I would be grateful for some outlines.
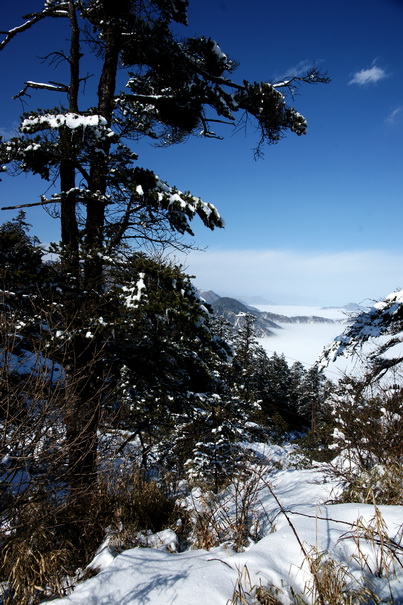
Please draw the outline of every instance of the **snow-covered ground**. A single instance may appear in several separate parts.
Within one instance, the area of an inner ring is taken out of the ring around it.
[[[403,572],[396,556],[387,546],[386,537],[382,538],[384,546],[382,555],[363,535],[366,525],[376,529],[376,516],[379,524],[380,514],[386,524],[388,536],[396,542],[402,539],[403,506],[379,506],[378,513],[374,506],[361,504],[330,504],[338,491],[335,482],[328,477],[323,465],[308,469],[295,468],[289,465],[279,470],[273,470],[278,462],[287,458],[287,453],[277,445],[263,451],[262,444],[260,454],[264,454],[266,465],[249,478],[256,487],[254,499],[250,506],[250,513],[256,526],[258,537],[248,545],[244,552],[233,552],[231,540],[226,540],[209,550],[198,549],[177,553],[172,551],[175,547],[175,533],[169,530],[153,536],[150,543],[153,547],[127,550],[116,556],[105,542],[95,564],[101,569],[98,575],[81,583],[70,596],[51,602],[60,604],[103,605],[225,605],[232,603],[256,604],[264,602],[256,600],[256,590],[258,586],[276,588],[279,601],[285,604],[291,603],[291,591],[303,596],[306,603],[315,603],[311,562],[324,556],[346,585],[371,586],[386,603],[403,604]],[[220,497],[216,515],[217,524],[226,522],[229,528],[240,510],[239,491],[230,488]],[[200,491],[196,490],[182,502],[192,512],[201,508]],[[384,563],[388,563],[389,576],[386,571]],[[234,599],[237,593],[245,599]]]
[[[334,503],[342,490],[326,464],[314,464],[309,468],[296,462],[292,446],[284,448],[277,445],[249,444],[263,463],[253,465],[242,483],[232,484],[221,494],[210,499],[197,488],[179,501],[196,526],[197,515],[205,514],[218,544],[207,550],[195,544],[179,553],[175,526],[156,534],[144,536],[144,545],[116,554],[107,537],[90,567],[99,571],[97,575],[79,584],[70,596],[51,602],[63,605],[260,605],[264,603],[276,603],[259,591],[267,590],[283,605],[300,603],[315,605],[319,602],[374,602],[403,605],[403,506],[393,506],[352,503]],[[345,329],[343,323],[328,324],[284,324],[274,337],[260,340],[268,352],[284,353],[289,363],[298,360],[308,365],[317,360],[324,346]],[[342,320],[346,317],[342,310],[275,306],[259,308],[283,315],[317,315]],[[247,492],[249,537],[243,550],[236,552],[234,548],[236,531],[239,526]],[[366,595],[361,600],[347,595],[338,600],[336,593],[338,587],[343,591],[357,591]],[[331,587],[331,592],[318,600],[318,581]],[[377,595],[375,600],[371,598],[369,590]],[[338,372],[333,364],[329,372]]]

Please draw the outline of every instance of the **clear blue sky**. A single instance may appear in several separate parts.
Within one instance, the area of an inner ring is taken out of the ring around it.
[[[216,205],[226,221],[226,230],[211,232],[195,224],[196,244],[208,251],[191,253],[185,262],[201,288],[232,295],[262,295],[277,302],[343,303],[384,296],[403,284],[403,45],[403,2],[399,0],[342,0],[336,3],[314,1],[281,3],[264,0],[190,0],[188,35],[207,35],[217,40],[223,51],[241,63],[235,76],[240,80],[274,81],[304,65],[315,63],[333,79],[329,85],[302,86],[293,104],[308,119],[308,134],[302,138],[292,134],[275,146],[266,149],[265,159],[255,161],[252,154],[257,137],[252,124],[246,132],[233,133],[229,126],[225,141],[195,139],[168,149],[156,149],[144,140],[137,148],[140,164],[153,169],[165,180],[183,190],[187,190]],[[45,26],[19,36],[0,55],[0,66],[3,76],[0,128],[5,134],[16,126],[21,108],[19,101],[10,100],[27,79],[62,79],[35,58],[63,45],[59,22],[52,32]],[[36,201],[46,185],[22,177],[0,183],[0,203]],[[1,7],[1,29],[20,23],[19,15],[41,6],[40,0],[13,2]],[[56,239],[58,226],[41,209],[28,213],[36,234],[45,242]],[[27,110],[43,106],[42,97],[33,93]],[[9,219],[12,213],[1,213],[0,221]],[[46,105],[57,105],[57,94]]]

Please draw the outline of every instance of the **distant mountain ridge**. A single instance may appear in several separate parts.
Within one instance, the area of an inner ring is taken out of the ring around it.
[[[243,302],[248,305],[271,305],[276,304],[269,300],[268,300],[262,296],[240,296],[239,299],[242,303]]]
[[[308,316],[303,315],[290,317],[285,315],[259,310],[237,299],[229,297],[221,297],[211,290],[206,292],[200,292],[200,296],[212,307],[215,314],[224,318],[237,330],[240,326],[240,317],[244,314],[248,314],[253,315],[256,319],[255,326],[256,336],[261,337],[274,336],[273,329],[282,330],[281,324],[330,324],[338,323],[340,321],[313,315]]]
[[[322,307],[324,310],[329,309],[333,309],[340,308],[345,310],[348,312],[358,312],[367,310],[367,308],[359,304],[350,302],[350,303],[346,304],[341,307],[330,306]]]
[[[254,308],[246,305],[239,300],[228,297],[221,297],[214,301],[211,305],[216,315],[223,317],[234,327],[236,328],[240,327],[239,316],[247,314],[253,315],[256,319],[255,325],[254,326],[257,337],[262,337],[275,335],[270,328],[283,329],[271,319],[265,316],[265,314]]]
[[[220,296],[211,290],[207,291],[205,291],[199,292],[200,296],[209,304],[211,304],[216,301],[220,298]]]
[[[311,316],[304,316],[306,315],[288,317],[290,316],[281,315],[269,312],[262,312],[261,313],[268,318],[281,323],[293,323],[297,324],[306,323],[322,323],[330,324],[339,323],[338,320],[313,315]]]

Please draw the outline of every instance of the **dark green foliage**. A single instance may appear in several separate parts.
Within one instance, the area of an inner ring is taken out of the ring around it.
[[[312,461],[325,462],[329,462],[334,459],[335,453],[331,446],[334,442],[333,437],[334,428],[330,412],[330,410],[327,418],[318,423],[315,430],[310,430],[302,435],[297,441],[304,458],[311,464]]]
[[[20,211],[17,218],[0,225],[0,286],[3,290],[21,293],[25,291],[32,293],[40,283],[41,275],[43,271],[42,259],[43,251],[37,238],[28,235],[30,225],[25,222],[25,213]]]
[[[335,429],[334,442],[336,453],[347,449],[354,460],[358,461],[360,468],[367,470],[378,464],[387,465],[401,460],[403,453],[403,388],[397,384],[392,386],[368,385],[353,378],[347,378],[340,382],[338,388],[332,398],[332,409]]]
[[[155,261],[134,251],[185,245],[183,235],[192,233],[191,222],[197,215],[210,230],[224,226],[217,209],[187,192],[183,193],[160,179],[153,171],[140,167],[131,143],[146,136],[164,145],[184,141],[192,134],[221,138],[211,130],[212,123],[236,124],[237,115],[253,117],[260,131],[259,145],[277,142],[288,130],[303,135],[307,123],[287,102],[280,90],[293,94],[296,83],[327,81],[315,70],[282,84],[235,82],[231,78],[236,65],[209,37],[176,39],[171,22],[186,24],[186,0],[86,0],[50,1],[26,17],[23,26],[3,33],[0,50],[38,22],[65,21],[67,34],[60,39],[65,48],[49,49],[48,57],[67,66],[58,83],[52,70],[50,83],[38,84],[28,79],[18,96],[24,97],[35,88],[57,93],[59,103],[23,115],[18,136],[0,144],[0,162],[16,173],[38,174],[45,182],[49,197],[42,196],[40,204],[52,206],[60,218],[61,236],[57,262],[44,266],[38,241],[28,236],[23,214],[0,229],[1,288],[8,293],[2,307],[4,331],[1,372],[3,448],[17,459],[16,468],[6,467],[10,477],[16,472],[20,482],[17,501],[11,483],[6,485],[3,502],[11,498],[12,524],[7,526],[9,555],[18,558],[19,534],[31,534],[39,550],[56,535],[63,566],[65,552],[74,547],[83,561],[91,523],[95,518],[97,542],[110,519],[97,509],[100,481],[100,450],[105,432],[123,428],[140,441],[143,467],[152,445],[174,441],[174,426],[189,427],[188,451],[194,451],[198,438],[208,447],[213,443],[215,473],[224,469],[241,421],[245,421],[256,397],[266,392],[265,357],[248,335],[238,349],[236,365],[232,366],[229,348],[211,330],[208,311],[197,297],[188,277],[177,267]],[[51,564],[46,575],[37,570],[26,592],[23,567],[18,579],[9,568],[19,602],[37,600],[37,585],[54,587]],[[138,492],[147,484],[137,483],[128,501],[139,506]],[[40,533],[30,532],[28,499]],[[12,370],[9,360],[24,361],[24,373]],[[90,62],[95,62],[92,79],[83,75]],[[19,560],[32,563],[29,547]],[[256,371],[248,357],[260,358]],[[25,364],[27,351],[36,364]],[[41,514],[47,519],[42,532]],[[223,441],[210,437],[222,433]]]
[[[325,349],[321,357],[321,363],[324,367],[342,355],[354,355],[358,356],[363,347],[367,342],[371,344],[371,348],[364,357],[365,361],[364,369],[367,384],[371,384],[387,375],[393,380],[396,372],[398,376],[403,358],[401,350],[403,327],[403,290],[398,290],[388,295],[383,301],[379,301],[370,308],[357,314],[347,326],[343,334],[335,338],[332,344]]]
[[[12,381],[18,381],[18,374],[23,374],[32,370],[32,364],[26,364],[27,370],[21,363],[19,368],[14,367],[14,354],[24,354],[25,350],[32,351],[42,349],[44,343],[38,344],[45,335],[44,324],[44,312],[41,317],[38,302],[44,294],[44,286],[49,278],[49,267],[42,262],[43,252],[38,239],[28,234],[30,226],[25,221],[25,214],[21,211],[16,218],[0,226],[0,315],[4,361],[9,367],[13,374]]]
[[[236,399],[227,399],[217,394],[199,394],[194,397],[193,406],[194,410],[187,422],[178,423],[167,439],[162,445],[163,449],[163,456],[170,468],[179,477],[186,476],[192,485],[202,485],[212,489],[216,492],[235,475],[239,473],[244,457],[240,444],[243,440],[247,441],[249,436],[247,426],[249,412],[244,402]]]
[[[214,389],[208,358],[216,343],[202,326],[206,318],[186,282],[183,290],[166,284],[173,276],[166,277],[161,269],[145,271],[153,296],[138,304],[140,319],[134,312],[131,327],[122,335],[121,352],[117,353],[116,333],[125,322],[124,304],[116,297],[117,317],[113,327],[114,294],[108,286],[109,270],[123,251],[138,249],[145,245],[182,245],[182,234],[192,234],[191,223],[196,214],[209,229],[224,226],[217,209],[187,192],[183,193],[163,182],[156,174],[135,164],[139,158],[127,143],[147,136],[164,144],[178,143],[194,133],[218,137],[211,129],[212,121],[235,123],[237,112],[253,116],[262,134],[259,144],[277,142],[286,131],[305,133],[306,120],[287,104],[281,89],[292,94],[298,82],[319,82],[328,80],[315,70],[280,84],[237,82],[229,79],[236,66],[209,37],[176,39],[171,22],[186,24],[187,2],[160,0],[76,1],[70,0],[66,3],[50,2],[28,16],[22,27],[3,33],[0,50],[5,49],[16,36],[43,20],[65,19],[67,47],[48,54],[67,64],[67,79],[61,83],[36,83],[28,80],[18,96],[24,97],[31,88],[57,93],[62,99],[60,107],[49,106],[23,115],[19,136],[0,144],[0,164],[10,165],[16,173],[33,173],[52,183],[50,199],[42,196],[41,204],[53,203],[58,207],[61,225],[60,262],[54,282],[46,296],[50,337],[64,363],[67,398],[71,407],[66,417],[71,463],[70,476],[79,483],[96,482],[97,428],[103,409],[113,407],[119,366],[125,365],[132,373],[134,398],[143,401],[143,393],[158,406],[183,408],[186,391]],[[82,66],[87,59],[98,62],[93,80],[82,76]],[[126,69],[126,82],[120,75],[120,68]],[[84,84],[93,88],[85,97]],[[84,106],[89,98],[94,106]],[[153,287],[156,279],[163,287]]]
[[[278,412],[287,423],[290,419],[291,403],[291,374],[290,369],[285,359],[284,355],[279,355],[275,353],[270,357],[267,369],[267,390],[265,399],[262,405],[264,410],[272,414]]]
[[[333,389],[333,385],[319,369],[317,365],[313,365],[307,370],[300,373],[300,368],[297,369],[297,364],[294,364],[291,369],[295,383],[296,381],[294,392],[295,393],[293,406],[295,411],[312,431],[315,432],[318,426],[325,421],[329,414],[329,409],[326,403]]]
[[[307,370],[298,362],[290,367],[283,355],[273,354],[270,358],[258,342],[254,330],[256,318],[252,315],[241,313],[238,316],[238,329],[234,335],[226,332],[234,350],[234,357],[232,363],[221,369],[221,375],[227,385],[231,385],[229,392],[247,404],[253,404],[249,409],[250,419],[272,428],[276,435],[292,430],[305,431],[311,427],[314,431],[317,424],[323,420],[326,400],[332,387],[315,365]]]
[[[249,402],[260,400],[266,388],[267,356],[263,348],[258,344],[254,328],[256,319],[253,315],[241,313],[238,316],[238,324],[236,328],[235,334],[232,338],[232,344],[234,351],[234,356],[229,378],[233,385],[233,393],[244,401]]]
[[[115,335],[112,348],[118,374],[124,385],[124,398],[131,411],[131,422],[142,422],[159,414],[164,415],[167,423],[169,413],[189,414],[189,394],[196,392],[214,392],[216,388],[216,378],[213,373],[214,364],[226,356],[226,344],[213,335],[209,326],[209,312],[197,295],[189,279],[178,267],[152,260],[142,255],[136,255],[123,266],[111,272],[111,277],[117,285],[112,288],[119,300],[120,314],[114,310],[113,323]],[[121,374],[123,368],[124,380]]]

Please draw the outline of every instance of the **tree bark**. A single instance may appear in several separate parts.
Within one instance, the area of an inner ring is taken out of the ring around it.
[[[78,280],[79,274],[79,233],[76,212],[76,202],[75,183],[76,179],[75,150],[72,142],[70,128],[60,129],[60,141],[62,156],[60,167],[60,183],[62,195],[61,206],[61,240],[68,272]],[[69,0],[69,17],[71,34],[69,64],[70,68],[70,81],[68,89],[69,111],[78,113],[79,76],[80,66],[80,41],[76,10],[74,0]]]
[[[96,331],[88,340],[76,335],[73,344],[77,383],[75,387],[68,428],[70,478],[73,492],[79,499],[81,492],[85,498],[89,488],[97,482],[97,463],[98,443],[97,432],[101,410],[105,372],[103,367],[102,358],[103,343],[101,335]],[[107,190],[108,157],[111,143],[104,141],[101,145],[102,153],[94,155],[91,161],[88,188],[90,193],[86,202],[86,223],[84,245],[86,256],[84,260],[84,278],[81,313],[89,319],[99,316],[99,307],[104,290],[103,260],[102,255],[104,243],[105,217],[105,203],[102,198]],[[120,35],[117,26],[112,24],[104,32],[105,55],[98,88],[98,114],[104,117],[110,126],[112,116],[118,64]],[[72,75],[72,104],[74,104],[73,88],[77,80]],[[74,224],[69,234],[75,239]],[[66,203],[66,220],[70,208]]]

